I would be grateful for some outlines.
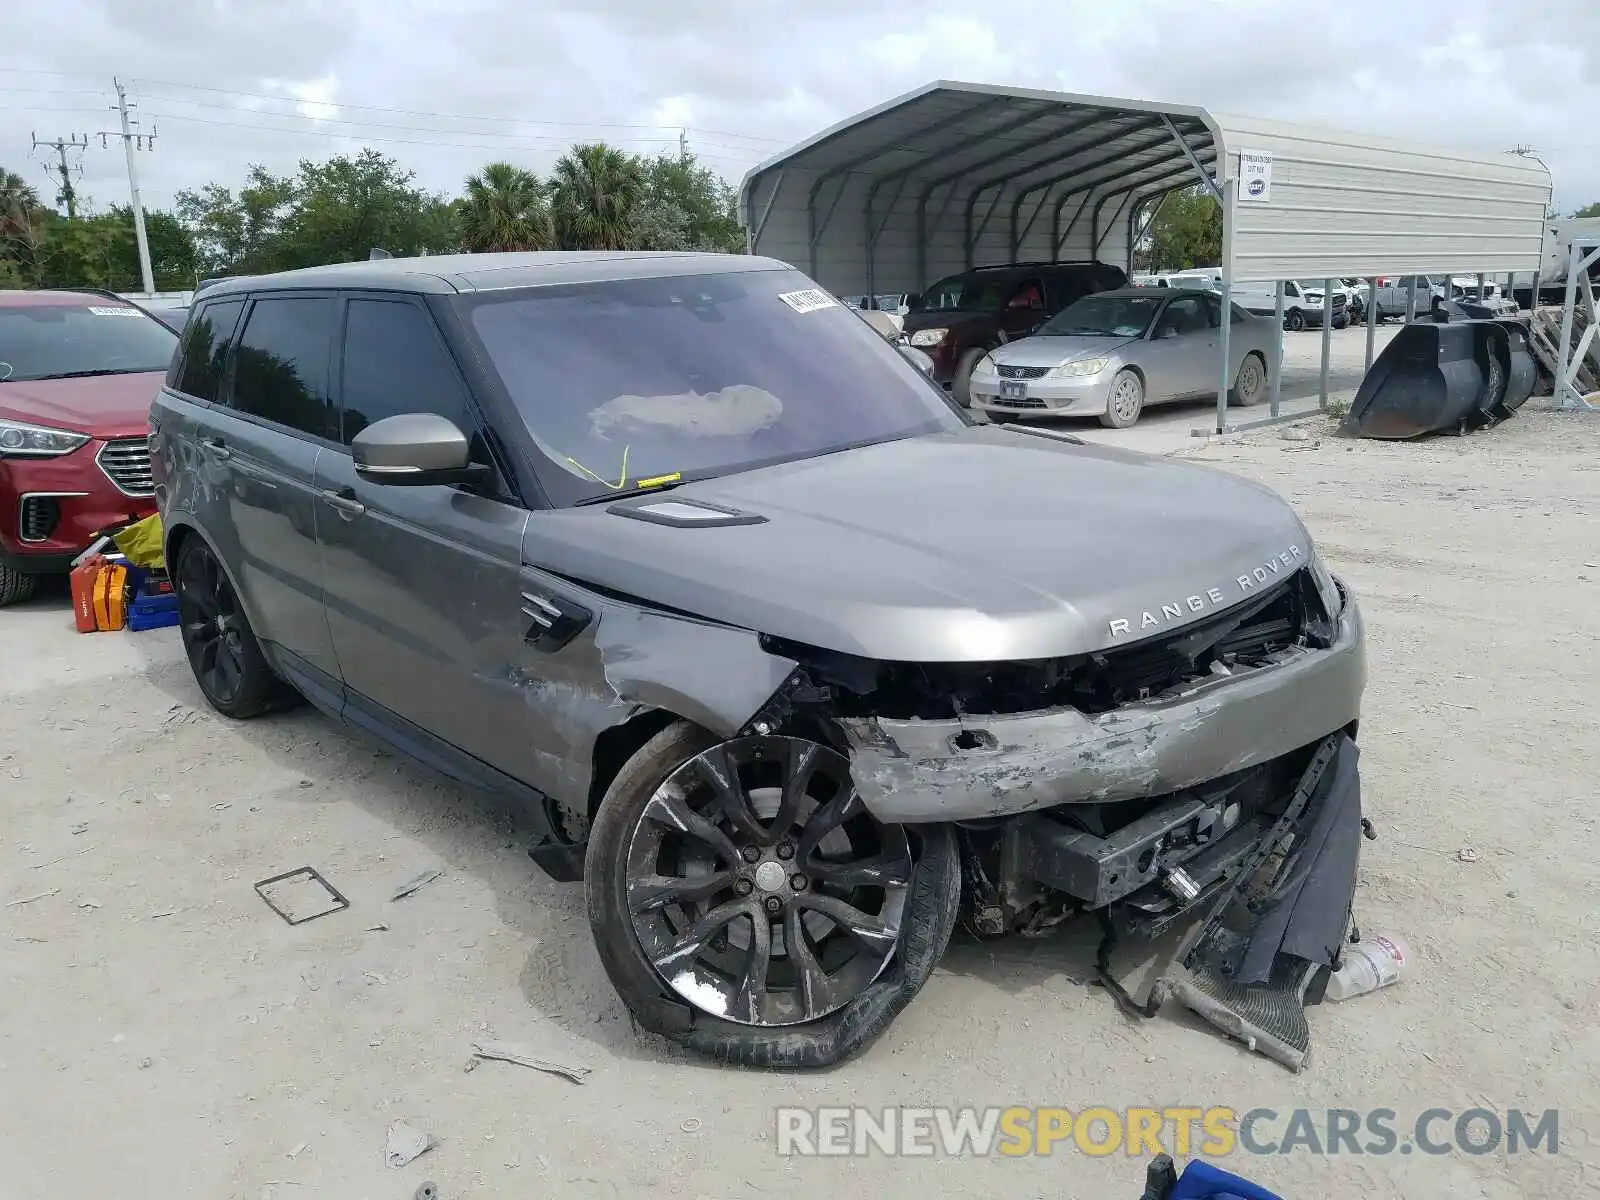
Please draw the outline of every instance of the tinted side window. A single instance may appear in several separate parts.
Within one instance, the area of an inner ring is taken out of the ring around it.
[[[347,445],[369,424],[400,413],[427,412],[447,417],[471,437],[474,424],[468,417],[468,407],[452,363],[439,338],[431,317],[416,305],[403,301],[352,299],[347,307],[342,374],[342,441]]]
[[[243,298],[202,304],[193,315],[185,331],[181,358],[172,381],[177,390],[202,401],[216,402],[219,398],[228,355],[237,321],[244,304]]]
[[[231,402],[235,409],[321,438],[337,436],[328,391],[329,360],[334,301],[321,297],[259,298],[251,309],[237,344]]]

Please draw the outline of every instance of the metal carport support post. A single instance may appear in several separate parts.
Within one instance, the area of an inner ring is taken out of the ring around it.
[[[1319,412],[1327,409],[1329,396],[1328,392],[1331,345],[1333,298],[1333,285],[1334,281],[1332,277],[1324,279],[1322,328],[1319,389]]]
[[[1283,281],[1279,280],[1276,284],[1275,307],[1275,322],[1277,353],[1272,370],[1269,412],[1271,418],[1275,419],[1280,415],[1281,395],[1281,381],[1285,356],[1285,345],[1284,326],[1286,303],[1286,295]]]
[[[1378,308],[1377,303],[1378,277],[1371,277],[1368,281],[1369,292],[1367,300],[1366,317],[1367,324],[1365,352],[1365,370],[1370,371],[1374,358]]]

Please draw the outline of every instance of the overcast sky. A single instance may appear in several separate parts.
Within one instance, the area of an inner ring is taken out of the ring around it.
[[[121,77],[138,103],[142,127],[160,135],[138,162],[147,205],[169,206],[176,190],[214,181],[236,187],[252,161],[285,172],[298,160],[373,146],[402,160],[428,188],[452,192],[483,162],[503,158],[542,170],[573,140],[608,140],[640,153],[671,148],[684,127],[692,148],[733,182],[758,161],[844,117],[936,78],[1156,99],[1492,151],[1530,145],[1552,167],[1561,212],[1600,198],[1600,0],[1348,0],[1317,6],[1282,0],[811,0],[137,0],[14,0],[0,5],[0,163],[54,196],[45,152],[29,141],[115,129],[112,76]],[[100,206],[128,199],[121,144],[91,136],[89,148],[70,157],[82,170],[79,191]]]

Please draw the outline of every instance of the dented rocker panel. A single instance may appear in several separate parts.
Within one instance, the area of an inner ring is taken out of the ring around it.
[[[1358,720],[1366,676],[1362,621],[1353,596],[1340,613],[1337,636],[1331,649],[1290,649],[1273,664],[1204,683],[1177,694],[1091,716],[1066,708],[1022,714],[942,720],[845,719],[841,723],[852,750],[852,776],[867,808],[882,821],[909,823],[967,820],[1013,815],[1067,803],[1103,803],[1148,797],[1193,786],[1285,754]]]

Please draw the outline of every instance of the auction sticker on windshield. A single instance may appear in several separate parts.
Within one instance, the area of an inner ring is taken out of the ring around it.
[[[838,301],[823,289],[809,289],[800,291],[780,294],[778,298],[798,313],[806,313],[838,305]]]
[[[140,316],[140,310],[130,307],[89,306],[88,311],[93,314],[103,316]]]

